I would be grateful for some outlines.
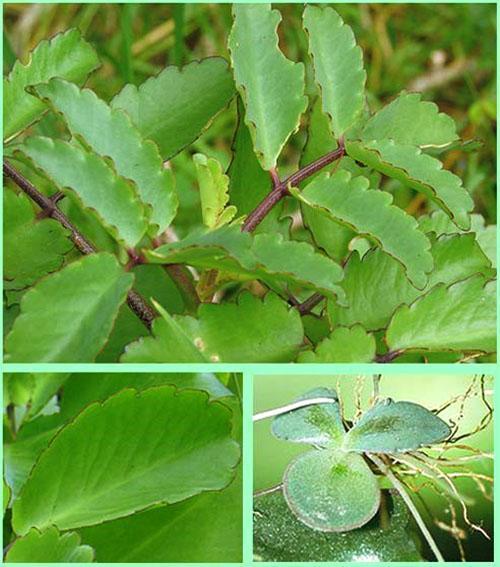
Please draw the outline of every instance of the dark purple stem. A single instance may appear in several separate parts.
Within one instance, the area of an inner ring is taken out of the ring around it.
[[[375,357],[374,362],[379,363],[389,363],[399,356],[405,351],[401,350],[396,350],[394,351],[390,351],[384,354],[378,355]]]

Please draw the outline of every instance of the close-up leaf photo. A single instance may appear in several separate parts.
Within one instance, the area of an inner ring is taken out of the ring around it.
[[[492,363],[496,361],[496,4],[186,4],[8,3],[3,5],[3,174],[3,322],[5,363]]]
[[[318,376],[254,376],[254,502],[253,506],[254,560],[269,562],[300,562],[323,561],[348,562],[493,561],[493,377],[485,375],[360,375]]]
[[[126,374],[8,373],[3,376],[3,442],[4,474],[3,497],[3,558],[5,562],[30,563],[131,563],[196,562],[236,563],[242,561],[242,376],[238,374]]]

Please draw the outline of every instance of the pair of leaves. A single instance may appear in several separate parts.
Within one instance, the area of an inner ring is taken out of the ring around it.
[[[451,433],[448,425],[422,406],[409,402],[395,402],[390,399],[383,400],[365,412],[349,431],[345,432],[336,391],[325,388],[315,388],[298,399],[329,398],[330,402],[323,401],[310,406],[294,410],[273,419],[272,432],[278,438],[294,442],[313,444],[317,449],[300,455],[290,463],[283,477],[283,493],[290,508],[300,521],[313,529],[321,531],[348,531],[364,525],[376,514],[380,503],[380,491],[377,480],[362,456],[363,452],[390,453],[411,451],[443,440]]]

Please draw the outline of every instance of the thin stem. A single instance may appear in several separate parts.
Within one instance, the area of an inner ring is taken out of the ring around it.
[[[366,453],[366,455],[380,470],[391,482],[394,487],[398,492],[413,516],[424,537],[439,563],[445,561],[436,543],[411,498],[406,491],[403,485],[381,459],[375,455]]]
[[[325,298],[322,294],[318,293],[314,293],[307,299],[296,307],[301,315],[305,315],[309,313]]]
[[[334,398],[322,397],[318,397],[305,400],[300,400],[280,407],[254,414],[253,419],[252,417],[253,422],[256,422],[283,414],[293,410],[318,404],[325,403],[325,404],[338,403],[338,400]]]
[[[94,254],[96,251],[95,247],[87,240],[58,208],[57,203],[60,198],[58,192],[52,197],[47,197],[39,191],[18,171],[8,162],[4,162],[3,167],[4,175],[12,179],[16,185],[34,201],[42,210],[47,216],[57,221],[70,232],[70,236],[77,249],[84,255]],[[130,290],[127,296],[127,303],[131,309],[148,329],[151,329],[151,324],[156,315],[154,311],[136,291]]]
[[[390,351],[386,353],[381,355],[377,355],[374,361],[374,362],[379,363],[389,363],[399,356],[405,352],[402,350],[397,350],[393,351]]]
[[[289,187],[298,185],[303,181],[328,165],[339,159],[345,155],[345,148],[342,140],[340,140],[338,149],[328,153],[317,160],[299,170],[281,182],[277,183],[276,173],[273,169],[271,173],[273,180],[273,189],[248,216],[242,226],[242,231],[247,232],[252,232],[260,223],[274,206],[284,197],[289,194]]]
[[[283,485],[284,484],[280,483],[278,484],[273,486],[269,488],[260,490],[253,493],[253,497],[255,498],[270,494],[278,491],[282,489]]]

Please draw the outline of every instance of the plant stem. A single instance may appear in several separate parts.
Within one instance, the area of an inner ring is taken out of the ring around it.
[[[95,253],[96,249],[77,229],[59,209],[56,202],[61,199],[59,193],[56,193],[54,197],[47,197],[39,191],[18,171],[8,162],[4,162],[3,167],[4,175],[12,179],[16,185],[34,201],[42,210],[45,215],[57,221],[65,228],[69,230],[71,239],[77,248],[82,254],[87,255]],[[154,311],[136,291],[130,290],[127,296],[127,303],[130,308],[147,328],[151,329],[152,322],[156,315]]]
[[[376,357],[374,361],[374,362],[379,363],[389,363],[402,354],[403,354],[403,350],[397,350],[393,351],[390,351],[384,354],[378,355]]]
[[[315,293],[296,307],[301,315],[305,315],[311,312],[313,308],[321,302],[325,298],[322,294],[318,293]]]
[[[443,562],[445,561],[438,547],[414,503],[406,491],[403,485],[381,459],[375,455],[371,454],[365,454],[391,482],[405,503],[415,520],[429,546],[433,552],[438,562]]]
[[[276,183],[274,169],[272,173],[274,187],[271,191],[248,216],[242,226],[242,231],[247,232],[252,232],[260,223],[274,206],[284,197],[289,194],[289,187],[298,185],[303,181],[328,165],[339,159],[345,155],[345,150],[343,141],[339,140],[339,147],[335,150],[321,157],[317,160],[307,165],[288,177],[280,183]]]
[[[324,397],[313,398],[304,400],[300,400],[289,404],[268,410],[255,414],[252,419],[254,423],[255,422],[259,421],[280,415],[296,409],[297,409],[323,403],[328,404],[334,403],[338,403],[338,400],[334,398]]]

